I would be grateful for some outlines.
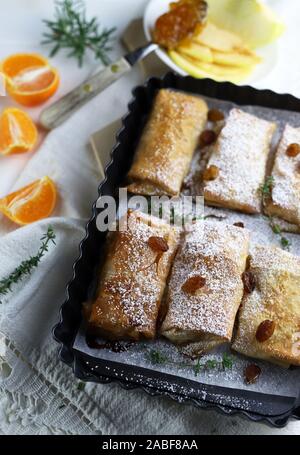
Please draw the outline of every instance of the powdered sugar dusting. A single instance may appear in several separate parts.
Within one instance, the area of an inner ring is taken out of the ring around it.
[[[300,258],[278,248],[267,248],[263,246],[258,246],[253,249],[249,268],[255,277],[256,284],[253,293],[245,295],[239,317],[238,332],[232,347],[237,351],[250,356],[281,362],[296,364],[300,365],[300,354],[297,349],[293,349],[293,336],[299,334],[300,324],[300,300],[299,296],[300,280]],[[275,327],[275,332],[266,342],[262,343],[257,342],[255,337],[256,331],[260,324],[264,320],[274,321]]]
[[[203,221],[194,224],[175,260],[169,286],[168,302],[169,310],[162,327],[162,332],[165,336],[175,338],[172,332],[179,331],[186,332],[184,341],[194,341],[197,336],[195,332],[198,332],[198,339],[203,335],[217,336],[229,340],[231,335],[236,313],[242,297],[242,286],[241,274],[244,268],[248,250],[248,232],[233,226],[205,222],[203,228]],[[202,276],[205,280],[205,286],[194,295],[190,295],[182,290],[183,283],[193,276]]]
[[[132,184],[132,191],[135,191],[135,183],[145,186],[142,194],[153,194],[152,190],[148,193],[147,187],[159,188],[161,193],[175,195],[179,193],[183,180],[188,171],[193,154],[200,134],[205,125],[207,113],[207,107],[202,98],[171,90],[159,90],[148,122],[145,127],[137,149],[134,162],[128,176]]]
[[[223,204],[228,207],[253,212],[260,212],[261,199],[259,193],[259,188],[264,180],[267,160],[270,149],[271,140],[275,125],[257,117],[246,113],[238,109],[233,109],[230,113],[228,118],[213,148],[212,154],[208,163],[208,167],[212,165],[217,166],[219,170],[219,175],[215,180],[206,182],[204,188],[204,193],[205,199],[213,204],[216,202],[221,205]]]
[[[108,246],[108,254],[100,278],[98,296],[92,307],[92,311],[89,321],[92,325],[116,338],[129,337],[137,337],[139,332],[149,336],[154,336],[156,320],[160,302],[171,263],[177,247],[178,235],[175,230],[162,221],[138,212],[131,212],[128,218],[128,229],[123,232],[112,233]],[[149,247],[148,241],[151,236],[163,238],[167,243],[169,249],[161,256],[158,265],[155,261],[158,253]]]
[[[272,173],[274,180],[272,191],[272,201],[269,208],[270,213],[280,214],[288,220],[300,224],[300,155],[293,157],[289,157],[286,153],[288,146],[293,143],[297,143],[300,144],[300,128],[294,128],[287,124],[277,150],[275,161]]]

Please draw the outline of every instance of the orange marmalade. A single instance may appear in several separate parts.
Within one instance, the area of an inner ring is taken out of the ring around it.
[[[162,15],[157,19],[153,33],[153,40],[161,46],[170,50],[175,48],[184,40],[194,35],[196,29],[204,23],[207,13],[207,3],[202,0],[179,0],[178,2],[170,4],[170,11]]]

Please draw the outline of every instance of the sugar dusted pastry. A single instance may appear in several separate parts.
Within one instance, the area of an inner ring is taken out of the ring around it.
[[[247,356],[264,359],[272,362],[289,365],[300,365],[300,258],[278,248],[257,246],[251,254],[250,267],[246,273],[248,274],[247,282],[252,284],[244,296],[238,320],[238,331],[232,347],[237,351]]]
[[[128,229],[123,232],[118,231],[110,233],[107,245],[106,257],[100,273],[97,296],[91,307],[86,310],[86,314],[90,331],[112,340],[129,339],[138,340],[144,338],[152,339],[156,332],[156,323],[161,300],[164,291],[169,270],[176,251],[179,235],[177,231],[161,220],[138,212],[129,212],[128,219]]]
[[[168,311],[161,328],[161,333],[176,344],[184,344],[196,342],[198,355],[218,345],[231,340],[235,317],[243,295],[243,283],[241,277],[245,267],[249,244],[249,232],[245,229],[222,223],[199,222],[192,225],[192,230],[187,234],[184,242],[177,253],[172,270],[168,290],[167,303]]]
[[[200,134],[203,130],[206,122],[208,109],[206,103],[199,97],[180,92],[162,89],[157,94],[151,114],[143,132],[136,152],[133,164],[128,175],[129,183],[128,190],[133,193],[148,195],[160,195],[164,194],[172,196],[179,194],[184,178],[187,174]]]
[[[294,128],[287,124],[278,147],[272,172],[273,181],[272,186],[272,196],[266,207],[266,212],[270,215],[275,215],[291,223],[300,225],[300,128]]]
[[[261,198],[258,190],[264,181],[267,161],[272,137],[275,130],[275,124],[266,121],[237,109],[232,109],[226,122],[216,142],[212,148],[212,153],[203,176],[205,181],[204,188],[204,195],[206,203],[216,206],[238,210],[249,213],[256,213],[260,212],[261,206]]]

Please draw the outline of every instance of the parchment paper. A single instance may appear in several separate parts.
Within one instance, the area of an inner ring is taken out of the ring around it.
[[[227,352],[233,360],[233,369],[202,369],[196,376],[192,366],[183,366],[193,361],[178,352],[177,348],[164,339],[159,339],[152,342],[144,342],[132,344],[127,351],[117,353],[107,349],[92,349],[87,346],[83,327],[81,327],[74,343],[74,348],[96,358],[110,360],[160,371],[186,378],[206,384],[217,385],[237,389],[245,389],[274,395],[289,396],[298,396],[300,380],[300,368],[286,369],[267,362],[247,358],[230,351],[229,346],[224,346],[201,358],[201,363],[205,363],[208,359],[222,360],[223,353]],[[269,226],[266,218],[262,215],[248,215],[237,212],[215,208],[205,207],[205,215],[211,215],[219,217],[210,219],[212,221],[232,224],[240,220],[251,233],[251,248],[256,244],[269,244],[280,246],[280,237],[273,233]],[[277,123],[277,129],[273,139],[270,163],[281,134],[286,123],[296,127],[300,125],[300,113],[266,108],[255,106],[240,106],[242,110],[260,117]],[[262,372],[257,383],[246,386],[243,375],[243,371],[246,365],[254,362],[261,367]],[[227,114],[232,107],[240,107],[230,102],[212,99],[204,97],[211,107],[220,109]],[[300,234],[284,234],[291,241],[290,252],[300,256]],[[158,351],[168,358],[168,362],[163,364],[153,363],[150,358],[152,350]],[[299,230],[294,226],[281,221],[283,229],[291,232]],[[198,160],[196,151],[194,161]]]

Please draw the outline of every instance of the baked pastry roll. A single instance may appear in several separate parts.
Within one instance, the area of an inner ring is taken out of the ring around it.
[[[276,127],[274,123],[266,121],[237,109],[232,109],[225,124],[216,142],[212,147],[212,151],[204,176],[204,198],[207,203],[216,206],[238,210],[249,213],[259,213],[261,208],[261,198],[258,190],[264,181],[267,161],[272,137]]]
[[[218,345],[231,340],[235,318],[243,295],[243,284],[241,276],[245,268],[249,245],[249,232],[245,229],[221,223],[212,223],[199,221],[193,225],[183,244],[179,249],[175,259],[171,274],[167,298],[168,311],[161,328],[161,333],[175,344],[182,344],[197,342],[197,350],[199,354],[211,349]]]
[[[167,195],[174,196],[179,194],[184,178],[188,171],[200,134],[204,128],[207,118],[208,107],[204,100],[197,96],[190,95],[180,92],[162,89],[157,94],[152,111],[141,137],[132,166],[128,174],[130,184],[128,188],[129,192],[145,195]]]
[[[170,267],[177,248],[179,237],[178,231],[159,219],[139,212],[128,211],[128,228],[123,231],[110,232],[108,236],[106,256],[100,273],[98,290],[96,299],[86,313],[90,332],[111,340],[153,338],[156,332],[156,322],[161,301]]]
[[[276,153],[272,174],[273,179],[272,184],[272,196],[266,205],[266,213],[279,217],[291,223],[300,225],[300,137],[300,128],[294,128],[289,125],[286,125]]]
[[[238,320],[238,330],[232,346],[234,350],[251,357],[259,358],[286,365],[300,365],[300,258],[278,248],[257,246],[251,255],[250,267],[247,273],[253,286],[245,292]]]

